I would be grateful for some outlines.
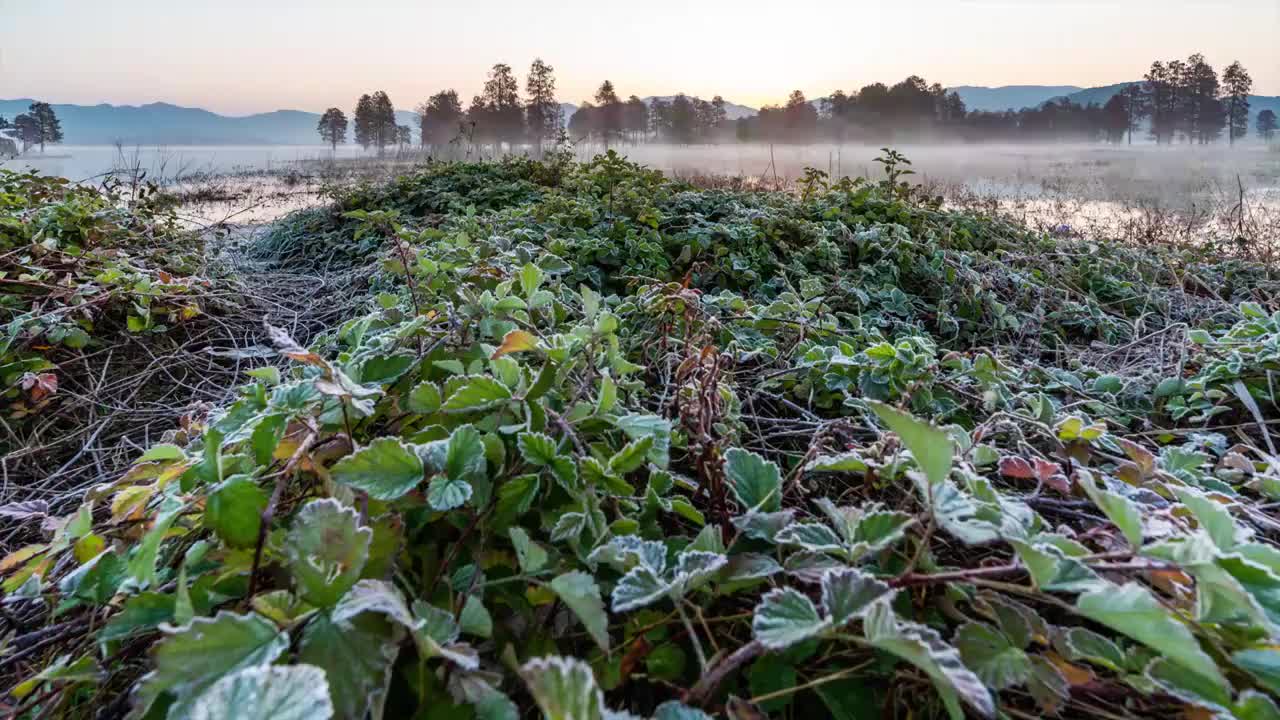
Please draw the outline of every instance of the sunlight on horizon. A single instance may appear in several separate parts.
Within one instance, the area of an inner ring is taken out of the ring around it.
[[[686,93],[753,106],[781,102],[796,88],[812,98],[878,81],[893,83],[913,73],[944,85],[1102,85],[1138,79],[1151,61],[1203,52],[1219,70],[1237,58],[1253,73],[1256,94],[1280,94],[1280,4],[1270,0],[1219,2],[1133,0],[1120,7],[1097,0],[831,3],[803,0],[786,4],[710,1],[691,6],[669,0],[657,0],[644,7],[597,6],[584,0],[566,0],[547,13],[544,6],[503,1],[463,6],[393,0],[371,1],[357,11],[343,2],[284,0],[270,4],[237,0],[176,8],[160,0],[130,0],[109,6],[78,0],[49,0],[36,5],[4,0],[7,22],[0,29],[0,98],[37,97],[55,102],[137,104],[161,101],[237,114],[283,109],[350,108],[360,93],[385,88],[400,109],[409,109],[441,89],[455,88],[465,101],[479,91],[490,65],[506,61],[522,79],[532,58],[540,56],[556,67],[559,100],[579,104],[607,77],[624,96]]]

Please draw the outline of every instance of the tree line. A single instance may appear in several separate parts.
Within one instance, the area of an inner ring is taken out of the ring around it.
[[[0,130],[15,130],[14,135],[22,144],[22,151],[26,152],[32,146],[39,145],[42,153],[47,144],[56,144],[62,142],[64,136],[59,119],[50,103],[35,101],[29,107],[28,112],[17,115],[12,122],[0,116]]]
[[[424,146],[466,143],[540,147],[563,139],[588,140],[605,144],[656,142],[680,143],[757,142],[785,143],[842,142],[878,143],[920,139],[975,141],[1031,141],[1058,140],[1132,142],[1134,133],[1146,128],[1156,143],[1210,143],[1225,136],[1232,144],[1249,133],[1251,77],[1239,62],[1232,63],[1221,75],[1198,53],[1184,60],[1155,61],[1142,82],[1131,84],[1104,103],[1079,104],[1062,97],[1034,107],[996,112],[968,109],[960,95],[914,75],[892,85],[874,83],[848,93],[839,90],[814,102],[797,89],[783,104],[763,106],[756,115],[729,121],[724,99],[718,95],[709,101],[683,94],[646,101],[633,94],[625,98],[612,82],[605,80],[590,99],[583,101],[566,123],[556,92],[554,68],[539,58],[532,62],[522,88],[511,66],[501,62],[492,67],[482,89],[465,107],[456,89],[441,90],[416,107],[418,142]],[[356,142],[367,148],[411,143],[410,128],[396,125],[393,105],[384,91],[361,96],[354,117]],[[341,110],[331,107],[321,118],[318,129],[323,140],[335,146],[345,140],[348,120]],[[1268,110],[1257,116],[1256,133],[1269,142],[1277,133],[1275,114]]]

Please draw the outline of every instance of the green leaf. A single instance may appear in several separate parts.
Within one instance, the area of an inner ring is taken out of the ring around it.
[[[1172,695],[1190,703],[1221,712],[1228,712],[1231,704],[1231,690],[1190,670],[1185,666],[1164,657],[1160,657],[1151,661],[1145,669],[1146,677]]]
[[[372,499],[389,501],[398,499],[416,487],[423,479],[424,469],[423,462],[416,453],[397,438],[391,437],[381,437],[374,440],[366,447],[338,461],[331,469],[334,481],[365,491]]]
[[[207,498],[204,519],[205,526],[212,530],[229,546],[235,548],[248,548],[256,545],[261,525],[261,515],[268,503],[268,494],[252,479],[245,475],[236,475],[214,487]]]
[[[521,270],[519,278],[522,290],[526,298],[530,297],[541,286],[544,277],[543,272],[539,267],[531,263],[526,263]]]
[[[106,642],[122,639],[139,632],[152,630],[173,619],[175,600],[174,596],[151,592],[144,592],[129,598],[120,611],[113,616],[99,634],[99,641]]]
[[[629,443],[610,458],[609,465],[611,471],[623,475],[634,471],[643,465],[653,444],[652,436],[641,438]]]
[[[556,577],[549,585],[560,598],[579,618],[597,644],[607,653],[610,646],[610,638],[608,632],[608,620],[597,584],[591,576],[581,571],[574,571]]]
[[[1014,645],[1004,633],[984,623],[969,622],[964,624],[957,630],[954,641],[966,666],[973,670],[988,686],[998,691],[1023,684],[1030,678],[1032,666],[1029,658],[1023,649]]]
[[[1280,720],[1280,709],[1270,697],[1252,690],[1246,690],[1240,694],[1239,698],[1233,709],[1233,717],[1237,720]]]
[[[493,628],[492,618],[480,597],[473,595],[468,595],[459,618],[459,627],[462,632],[479,637],[486,638],[491,637]]]
[[[332,607],[357,582],[367,560],[373,533],[369,527],[361,527],[355,509],[344,507],[334,498],[312,500],[295,515],[285,546],[285,551],[291,571],[301,594],[309,602],[319,607]]]
[[[1270,692],[1280,696],[1280,651],[1274,648],[1245,649],[1234,653],[1231,658],[1233,663],[1250,673],[1262,686]]]
[[[358,375],[360,384],[370,384],[387,385],[392,383],[403,375],[416,364],[417,358],[414,354],[406,353],[400,353],[389,355],[376,355],[368,358],[362,362]]]
[[[1091,473],[1081,468],[1077,474],[1078,482],[1092,501],[1100,508],[1111,522],[1118,527],[1132,546],[1136,549],[1142,545],[1143,533],[1141,514],[1136,504],[1118,494],[1098,487],[1095,482]]]
[[[773,512],[781,510],[782,490],[780,471],[776,464],[766,460],[758,454],[738,448],[729,448],[725,454],[724,470],[734,496],[742,506],[744,511]]]
[[[279,368],[272,366],[267,366],[246,371],[246,375],[261,380],[270,386],[280,385],[282,378]]]
[[[952,466],[954,449],[952,439],[949,433],[931,424],[913,417],[879,401],[867,400],[868,404],[880,419],[894,432],[899,436],[925,474],[931,485],[939,485],[948,478]]]
[[[648,460],[656,465],[660,469],[665,469],[669,463],[669,452],[672,430],[670,421],[655,415],[645,415],[634,414],[613,418],[614,425],[625,433],[629,439],[636,440],[646,437],[652,437],[653,444],[648,453]]]
[[[525,530],[519,527],[511,527],[509,533],[522,571],[527,574],[535,573],[546,564],[548,557],[546,551],[539,545],[531,540]]]
[[[328,684],[324,670],[310,665],[287,665],[245,668],[221,678],[195,700],[190,716],[191,720],[326,720],[333,716],[334,708],[330,700]]]
[[[1065,643],[1069,655],[1068,659],[1075,661],[1082,660],[1098,665],[1116,672],[1122,672],[1126,664],[1123,651],[1112,640],[1085,628],[1072,628],[1065,634]]]
[[[530,660],[521,667],[520,674],[546,720],[602,720],[605,712],[603,696],[596,682],[589,665],[579,659],[552,656]]]
[[[823,632],[831,626],[831,621],[820,616],[817,609],[809,598],[792,588],[777,588],[764,595],[755,609],[752,625],[755,638],[770,649],[782,650]]]
[[[748,672],[748,686],[752,695],[757,697],[794,688],[798,684],[795,665],[774,654],[762,656],[754,662]],[[766,712],[777,713],[785,709],[795,698],[795,693],[785,693],[780,696],[759,704],[760,709]]]
[[[1200,527],[1204,530],[1217,547],[1224,552],[1230,552],[1239,544],[1248,540],[1248,534],[1238,527],[1230,513],[1225,506],[1214,501],[1207,496],[1189,488],[1175,488],[1175,492],[1182,503],[1191,511]]]
[[[278,630],[272,622],[256,614],[240,615],[224,611],[211,618],[200,617],[156,645],[153,654],[154,670],[144,677],[137,692],[136,712],[144,712],[165,692],[172,693],[178,701],[170,710],[171,716],[181,716],[183,708],[189,709],[194,699],[205,689],[221,678],[240,669],[269,665],[288,650],[290,642],[287,634]]]
[[[299,644],[298,661],[325,669],[330,697],[337,716],[341,718],[363,718],[372,709],[381,708],[390,678],[389,670],[400,650],[391,626],[383,616],[370,613],[335,623],[326,613],[320,613],[306,624]]]
[[[170,444],[158,444],[151,447],[138,458],[137,462],[148,462],[184,460],[186,457],[184,450],[176,445]]]
[[[815,687],[814,691],[818,694],[830,715],[831,720],[881,720],[881,709],[883,702],[874,689],[861,679],[850,678],[827,682]]]
[[[1102,587],[1083,594],[1077,600],[1077,609],[1083,615],[1157,650],[1189,670],[1225,687],[1226,683],[1215,662],[1202,649],[1188,628],[1161,605],[1144,586],[1131,582],[1119,587]]]
[[[490,376],[479,375],[468,377],[463,385],[458,388],[445,402],[442,408],[445,413],[461,413],[474,412],[493,408],[510,400],[512,396],[510,390],[504,385]]]

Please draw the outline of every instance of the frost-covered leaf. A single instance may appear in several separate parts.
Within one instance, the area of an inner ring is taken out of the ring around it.
[[[755,638],[769,648],[777,650],[784,649],[823,632],[831,626],[830,620],[822,617],[810,599],[792,588],[779,588],[766,593],[755,609],[752,625]]]
[[[666,566],[666,548],[661,542],[644,540],[638,534],[613,537],[609,542],[595,549],[587,558],[590,563],[595,564],[603,562],[610,565],[619,571],[624,572],[637,564],[645,566],[658,574],[662,574]]]
[[[221,678],[195,700],[189,717],[193,720],[328,720],[334,713],[325,672],[320,668],[309,665],[284,665],[245,668]]]
[[[995,716],[995,705],[990,693],[977,675],[965,665],[958,651],[944,641],[934,629],[916,623],[899,621],[888,603],[883,601],[875,604],[867,614],[863,625],[868,642],[873,646],[909,662],[921,669],[931,678],[953,720],[961,720],[964,716],[961,700],[982,717],[990,718]]]
[[[670,582],[661,577],[646,565],[638,565],[625,574],[615,586],[611,596],[612,608],[615,613],[625,612],[649,605],[666,596],[671,587]]]
[[[776,512],[768,513],[752,512],[742,515],[736,516],[731,519],[732,524],[748,537],[776,544],[778,534],[785,528],[793,523],[794,515],[794,510],[783,510]]]
[[[576,571],[557,576],[549,585],[565,604],[577,615],[593,639],[606,653],[610,649],[610,640],[608,633],[608,620],[598,586],[592,576],[580,571]]]
[[[551,656],[528,661],[520,669],[521,676],[546,720],[603,720],[605,710],[603,696],[596,682],[589,665],[579,659]]]
[[[658,706],[655,710],[652,720],[713,720],[710,716],[700,710],[690,707],[676,701],[667,701]]]
[[[1133,581],[1122,586],[1101,587],[1081,595],[1077,600],[1077,609],[1082,615],[1147,645],[1193,672],[1220,686],[1226,686],[1226,682],[1213,659],[1204,652],[1188,628],[1159,603],[1157,599],[1144,587]]]
[[[745,511],[774,512],[781,509],[781,476],[778,466],[755,453],[738,448],[731,448],[725,452],[724,470],[732,492]]]
[[[360,527],[358,515],[354,509],[342,506],[337,500],[327,498],[310,501],[295,517],[285,544],[285,551],[291,572],[303,597],[317,607],[329,607],[335,604],[358,580],[367,560],[373,533],[370,528]]]
[[[870,608],[873,603],[882,598],[891,598],[896,593],[888,584],[858,570],[849,568],[827,572],[822,578],[822,603],[828,615],[835,626],[842,626],[855,619],[863,616]]]
[[[546,466],[551,464],[558,454],[557,444],[552,438],[542,433],[534,432],[522,432],[518,437],[518,448],[525,461],[536,466]]]
[[[776,535],[777,544],[799,547],[806,551],[813,552],[844,553],[845,549],[843,541],[832,529],[825,525],[814,523],[796,523],[785,528]]]
[[[366,447],[340,460],[332,467],[331,472],[335,481],[364,491],[374,500],[395,500],[409,492],[423,480],[424,466],[420,457],[396,437],[381,437],[374,440]]]
[[[820,456],[809,462],[805,467],[805,472],[836,472],[859,473],[865,472],[868,468],[866,461],[862,458],[859,451],[850,451],[838,455],[828,456]]]
[[[900,437],[932,485],[938,485],[946,480],[952,467],[954,450],[953,441],[949,433],[927,422],[920,420],[881,402],[869,400],[868,404],[880,419],[895,433]]]
[[[723,554],[709,552],[685,550],[678,555],[670,590],[671,595],[677,599],[692,590],[696,589],[718,573],[727,563],[727,559]]]
[[[211,618],[199,617],[186,626],[172,631],[171,635],[157,644],[153,652],[154,670],[144,677],[137,691],[137,706],[143,711],[166,691],[176,696],[180,707],[189,708],[191,703],[202,691],[227,674],[246,668],[269,665],[289,648],[289,637],[268,620],[257,614],[240,615],[224,611]]]

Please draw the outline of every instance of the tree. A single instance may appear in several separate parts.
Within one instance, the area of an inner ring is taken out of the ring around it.
[[[23,144],[23,152],[26,152],[32,145],[40,143],[41,139],[41,131],[38,121],[32,116],[28,114],[20,114],[15,117],[13,123],[14,127],[17,131],[17,137]]]
[[[1150,114],[1150,109],[1148,105],[1148,99],[1141,83],[1132,83],[1120,92],[1125,96],[1125,106],[1128,113],[1128,124],[1126,129],[1128,145],[1132,145],[1133,131],[1139,128],[1142,120]]]
[[[457,92],[451,89],[432,95],[427,102],[417,108],[420,128],[420,140],[422,145],[442,145],[451,141],[459,134],[460,126],[464,119],[464,114]]]
[[[648,132],[650,120],[649,107],[637,95],[631,95],[624,104],[623,115],[623,124],[625,132],[630,136],[633,143],[643,138]]]
[[[376,91],[372,97],[375,114],[375,141],[380,154],[385,146],[399,141],[399,127],[396,121],[394,107],[387,93],[383,91]]]
[[[1248,97],[1252,89],[1252,79],[1249,72],[1236,60],[1224,71],[1222,81],[1222,96],[1225,103],[1226,119],[1230,144],[1234,145],[1235,140],[1247,136],[1250,105]]]
[[[1257,115],[1256,124],[1257,134],[1266,142],[1270,142],[1276,135],[1278,129],[1277,116],[1275,112],[1269,109],[1265,109]]]
[[[372,97],[368,94],[364,94],[359,98],[353,114],[354,118],[354,126],[355,140],[366,151],[374,141],[375,114]]]
[[[52,107],[48,103],[36,101],[30,105],[28,116],[34,125],[32,144],[39,144],[43,154],[46,143],[53,144],[60,143],[63,139],[63,133],[58,119]]]
[[[322,141],[331,144],[332,150],[336,151],[336,145],[345,143],[348,125],[348,121],[344,113],[336,107],[331,107],[325,111],[318,123],[317,129]]]
[[[487,123],[487,134],[499,142],[518,142],[524,135],[524,110],[519,99],[519,85],[509,65],[502,63],[494,65],[484,86],[482,97]]]
[[[609,145],[610,139],[618,136],[624,127],[623,120],[623,106],[610,80],[605,80],[597,91],[594,98],[599,114],[599,123],[598,130],[602,136],[606,149]]]
[[[530,138],[537,144],[540,153],[543,140],[555,140],[563,124],[563,113],[555,95],[554,68],[537,57],[531,65],[526,82],[526,90],[529,97],[526,109],[526,122]]]
[[[10,122],[2,116],[0,116],[0,130],[7,129],[11,126]]]
[[[378,91],[370,95],[365,93],[358,101],[355,113],[355,134],[357,142],[367,150],[371,145],[377,148],[380,156],[386,146],[398,141],[398,128],[395,118],[394,106],[386,92]]]
[[[684,93],[679,93],[671,100],[669,112],[668,129],[669,136],[672,141],[683,144],[687,144],[693,141],[697,127],[696,108],[694,103]]]
[[[396,125],[396,137],[397,143],[402,150],[412,145],[412,135],[411,128],[406,125]]]

